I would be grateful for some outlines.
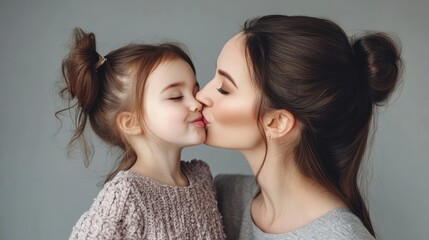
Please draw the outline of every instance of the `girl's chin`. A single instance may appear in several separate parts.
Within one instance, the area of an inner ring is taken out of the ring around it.
[[[205,133],[203,137],[198,137],[200,138],[196,139],[193,145],[196,145],[205,144],[206,138]]]

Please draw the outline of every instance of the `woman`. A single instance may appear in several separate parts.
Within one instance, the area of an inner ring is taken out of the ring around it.
[[[371,135],[370,128],[374,108],[386,102],[397,84],[401,68],[400,51],[390,37],[383,33],[369,33],[350,41],[341,28],[329,20],[300,16],[270,15],[247,21],[242,31],[227,42],[218,58],[216,75],[197,95],[197,99],[204,104],[203,114],[206,122],[207,135],[206,144],[218,147],[239,150],[246,157],[255,177],[230,175],[217,176],[216,181],[219,205],[224,218],[227,237],[231,239],[375,239],[375,234],[368,211],[358,186],[358,174],[368,139]]]

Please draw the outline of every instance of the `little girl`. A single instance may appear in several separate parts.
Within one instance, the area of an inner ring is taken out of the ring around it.
[[[68,55],[63,61],[62,66],[65,83],[60,95],[68,99],[71,106],[57,113],[75,108],[75,130],[69,146],[78,140],[83,140],[84,152],[89,157],[88,146],[83,136],[88,122],[94,133],[110,146],[118,147],[123,151],[122,160],[109,176],[105,184],[89,210],[82,215],[73,229],[70,239],[225,239],[220,214],[217,207],[211,173],[207,164],[200,160],[193,160],[189,162],[180,161],[181,151],[184,147],[203,143],[206,135],[201,113],[202,105],[194,98],[199,86],[196,80],[194,66],[188,55],[177,45],[170,43],[155,45],[131,44],[113,51],[104,57],[97,54],[94,34],[85,32],[78,28],[73,33],[74,40]]]

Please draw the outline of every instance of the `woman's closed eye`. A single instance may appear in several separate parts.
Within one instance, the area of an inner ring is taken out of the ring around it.
[[[222,88],[222,86],[218,88],[217,87],[217,91],[222,94],[224,95],[228,95],[230,93],[226,91]]]
[[[227,95],[230,93],[223,88],[223,84],[218,88],[215,89],[221,94],[223,95]]]

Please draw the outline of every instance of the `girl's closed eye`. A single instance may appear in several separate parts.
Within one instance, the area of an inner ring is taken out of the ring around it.
[[[184,98],[182,97],[184,96],[175,96],[167,98],[170,100],[177,101],[178,101]]]

